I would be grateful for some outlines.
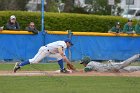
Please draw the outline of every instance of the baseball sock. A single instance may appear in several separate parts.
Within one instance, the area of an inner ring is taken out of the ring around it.
[[[23,66],[29,64],[30,64],[29,60],[22,62],[18,65],[20,66]]]
[[[63,59],[62,59],[58,61],[58,63],[60,67],[61,71],[62,70],[64,69],[63,60]]]

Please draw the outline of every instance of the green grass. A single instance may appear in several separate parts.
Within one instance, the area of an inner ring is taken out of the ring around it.
[[[48,70],[58,70],[59,69],[59,65],[56,63],[42,63],[40,64],[35,64],[27,65],[23,67],[22,68],[21,70],[25,71],[24,70],[29,71],[32,70],[30,71],[35,70],[37,71],[38,70],[43,70],[41,71]],[[15,64],[11,63],[13,64],[9,63],[1,63],[0,66],[0,70],[8,70],[8,71],[12,70]],[[84,67],[78,63],[73,63],[76,68],[81,69]],[[66,63],[65,66],[66,68]]]
[[[107,76],[109,77],[101,76],[0,76],[0,93],[140,93],[140,77],[122,77],[116,76],[118,77]],[[38,64],[28,65],[22,68],[22,70],[55,70],[59,68],[57,64],[58,63],[48,63],[46,64]],[[0,70],[12,70],[14,65],[15,64],[7,64],[3,63],[1,64],[0,65]],[[75,67],[78,68],[82,69],[84,67],[78,63],[74,63]],[[140,65],[138,64],[132,64],[135,65]]]
[[[41,71],[48,70],[58,70],[59,69],[59,65],[55,62],[53,63],[47,63],[33,64],[24,66],[21,70],[24,70],[22,71],[27,70],[25,71],[30,71],[35,70],[33,71],[38,70],[43,70]],[[0,63],[0,70],[8,70],[9,71],[13,69],[14,65],[13,63]],[[83,65],[79,64],[79,62],[75,63],[73,63],[76,68],[79,69],[83,69],[84,68]],[[133,65],[137,66],[135,65],[140,66],[140,62],[136,62],[131,64]],[[66,63],[65,66],[66,68]]]
[[[13,76],[11,77],[1,76],[0,79],[0,93],[140,93],[140,78],[134,77],[94,77],[82,77],[78,76],[70,77],[72,76],[58,77],[59,76],[53,77],[40,76],[24,77],[17,77]]]

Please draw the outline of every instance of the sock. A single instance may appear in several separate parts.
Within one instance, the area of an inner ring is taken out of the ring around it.
[[[24,61],[19,64],[19,66],[24,66],[28,64],[30,64],[29,60],[25,61]]]
[[[62,59],[58,61],[58,63],[60,67],[61,71],[62,70],[64,69],[63,60],[63,59]]]

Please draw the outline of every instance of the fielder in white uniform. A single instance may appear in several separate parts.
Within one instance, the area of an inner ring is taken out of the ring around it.
[[[81,63],[79,64],[83,64],[85,66],[84,71],[87,72],[91,71],[104,72],[129,72],[140,71],[140,66],[129,66],[131,63],[140,58],[140,54],[137,54],[129,58],[128,59],[121,62],[115,63],[117,62],[110,62],[109,60],[109,62],[105,64],[106,63],[95,62],[97,61],[92,61],[91,62],[90,57],[85,57],[83,58]]]
[[[28,64],[37,63],[38,63],[44,58],[47,56],[47,57],[56,58],[60,67],[60,71],[63,73],[67,73],[67,71],[64,67],[63,63],[63,59],[66,63],[70,63],[70,62],[65,55],[65,51],[67,47],[68,48],[73,45],[73,44],[70,39],[67,39],[63,41],[59,41],[53,42],[41,47],[36,55],[31,59],[24,61],[20,63],[16,63],[14,68],[14,72],[15,72],[22,67]]]

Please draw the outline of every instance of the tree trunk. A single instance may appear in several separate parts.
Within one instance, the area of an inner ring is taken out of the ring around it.
[[[74,5],[74,0],[65,0],[65,3],[64,12],[70,12],[72,9]]]
[[[46,4],[47,3],[45,7],[45,11],[48,12],[50,10],[50,6],[51,0],[46,0]]]

